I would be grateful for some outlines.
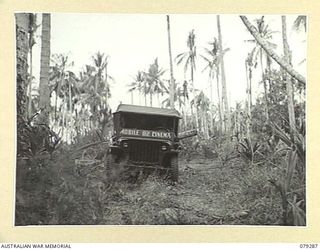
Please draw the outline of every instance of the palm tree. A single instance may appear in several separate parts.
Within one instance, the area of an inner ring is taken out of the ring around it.
[[[183,116],[184,114],[184,120],[185,130],[187,127],[187,109],[188,111],[187,102],[188,104],[187,100],[189,100],[188,83],[187,81],[184,81],[182,87],[182,93],[184,105]]]
[[[287,73],[285,77],[286,81],[286,86],[288,98],[288,106],[289,120],[290,130],[292,141],[294,141],[294,135],[296,126],[295,123],[294,105],[293,100],[294,102],[293,88],[291,78]],[[286,18],[287,17],[283,15],[281,18],[282,22],[282,31],[283,47],[285,59],[289,64],[291,64],[290,51],[288,42],[287,37]]]
[[[177,88],[176,86],[176,82],[174,85],[175,92],[174,99],[174,105],[177,101],[180,110],[185,103],[183,96],[184,98],[184,92],[183,87],[178,86]],[[165,108],[171,107],[171,98],[169,91],[170,92],[166,87],[165,91],[168,95],[168,97],[164,100],[162,102],[162,106],[167,107]],[[175,108],[175,105],[172,107]]]
[[[244,118],[243,114],[244,112],[241,106],[241,103],[237,101],[235,109],[232,113],[232,128],[233,132],[232,134],[236,136],[237,140],[240,141],[243,139],[244,131]],[[246,138],[251,141],[251,138],[249,137]]]
[[[171,44],[170,27],[170,19],[168,14],[167,17],[167,23],[168,41],[169,58],[170,62],[170,105],[171,109],[174,109],[174,101],[175,91],[174,84],[173,68],[172,59]]]
[[[66,77],[67,69],[72,66],[73,66],[73,62],[69,63],[68,60],[68,56],[61,54],[56,54],[52,55],[51,61],[54,65],[50,67],[50,71],[49,76],[51,92],[55,90],[55,113],[54,117],[56,121],[57,117],[57,101],[59,96],[64,99],[65,96],[66,98],[67,93],[62,93],[62,89],[65,89],[68,83],[66,81]]]
[[[39,117],[40,118],[40,122],[44,124],[49,125],[49,114],[50,100],[49,81],[50,59],[50,38],[51,22],[51,18],[50,14],[44,13],[42,15],[42,27],[41,44],[41,48],[40,71],[40,80],[39,89],[40,95],[39,106],[42,111]]]
[[[245,65],[247,81],[247,91],[246,91],[248,95],[248,102],[250,109],[252,105],[252,71],[255,66],[256,68],[257,63],[258,62],[254,61],[253,52],[255,51],[251,51],[247,56],[245,60]]]
[[[247,85],[246,94],[247,92],[247,117],[246,121],[247,129],[247,139],[249,139],[250,141],[251,133],[251,118],[252,98],[252,70],[256,63],[256,62],[253,61],[253,52],[255,51],[251,51],[248,55],[245,61],[245,65]]]
[[[17,112],[17,125],[22,124],[23,122],[23,118],[26,117],[26,92],[28,81],[28,53],[29,49],[28,42],[29,18],[29,14],[24,13],[15,14],[16,24],[16,52],[17,50],[16,57],[16,82],[17,94],[16,92],[17,98],[16,102]],[[17,130],[18,134],[19,137],[19,130]]]
[[[109,81],[110,79],[111,83],[115,81],[114,80],[113,77],[108,74],[108,63],[109,65],[108,57],[109,59],[108,55],[106,58],[105,75],[105,88],[103,92],[103,94],[105,97],[105,106],[108,110],[108,99],[111,98],[111,93]]]
[[[281,68],[282,68],[289,74],[304,85],[306,84],[306,81],[304,76],[303,76],[293,69],[291,65],[283,59],[278,56],[268,44],[260,35],[256,28],[249,22],[246,16],[240,16],[240,18],[251,34],[255,39],[259,45],[263,48],[268,55],[269,56],[279,64]]]
[[[213,91],[213,87],[212,87],[214,76],[216,79],[217,90],[218,104],[219,111],[220,125],[220,132],[223,127],[223,123],[221,105],[219,82],[219,74],[221,59],[225,53],[230,49],[228,48],[223,50],[221,55],[220,53],[219,46],[219,44],[217,38],[214,38],[213,42],[209,42],[210,47],[212,48],[205,48],[205,55],[201,55],[201,56],[204,60],[206,63],[206,65],[202,72],[208,70],[209,74],[209,79],[211,91],[210,89],[211,101],[212,103],[213,101],[212,93]]]
[[[201,128],[204,135],[205,139],[208,139],[209,137],[208,129],[207,114],[209,110],[210,105],[210,101],[208,97],[205,95],[203,91],[199,91],[201,92],[197,95],[196,95],[195,99],[192,100],[192,105],[194,105],[196,109],[198,109],[201,111],[199,112],[200,116],[201,124],[202,124]]]
[[[96,74],[94,76],[94,88],[95,92],[100,92],[106,88],[105,84],[103,80],[103,71],[107,68],[108,64],[108,56],[105,56],[105,54],[98,51],[95,55],[92,56],[93,64],[96,70]],[[106,81],[109,76],[110,79],[110,77],[107,73],[106,76]]]
[[[301,27],[303,27],[305,33],[307,30],[307,17],[304,15],[299,15],[295,20],[293,25],[293,29],[298,32],[302,31],[301,30]],[[306,61],[305,57],[300,63],[301,64],[305,62],[306,62]],[[304,41],[305,43],[305,40]]]
[[[298,31],[300,31],[301,27],[303,27],[305,32],[306,32],[307,28],[307,17],[304,15],[299,15],[295,20],[293,26],[294,29]]]
[[[144,74],[142,71],[138,71],[133,80],[128,86],[129,88],[129,92],[133,93],[133,91],[138,91],[139,95],[139,104],[141,104],[141,92],[143,92],[143,85],[145,81]],[[146,102],[146,100],[144,101]],[[146,103],[144,104],[146,105]]]
[[[111,96],[110,86],[108,80],[114,81],[114,79],[108,74],[107,70],[108,62],[109,64],[108,58],[110,58],[103,53],[98,52],[92,56],[93,65],[85,65],[85,69],[80,73],[80,80],[76,83],[80,86],[78,88],[80,93],[78,99],[80,105],[87,110],[86,115],[90,115],[91,119],[88,126],[96,128],[99,126],[99,117],[101,114],[101,112],[105,112],[109,109],[108,100]]]
[[[147,73],[145,73],[145,80],[147,84],[147,89],[146,87],[145,93],[148,93],[150,96],[150,106],[152,106],[153,105],[152,100],[153,94],[158,94],[158,101],[159,99],[159,94],[164,92],[166,88],[164,83],[161,78],[165,71],[159,67],[158,63],[158,59],[156,58],[153,64],[151,64],[149,68]]]
[[[35,33],[38,27],[39,27],[37,24],[37,15],[35,14],[29,14],[29,32],[28,30],[29,36],[29,53],[30,57],[29,64],[29,80],[30,78],[28,89],[28,108],[27,117],[31,115],[32,105],[32,82],[34,78],[33,75],[33,46],[36,44],[35,39]]]
[[[99,117],[98,111],[102,109],[108,108],[108,100],[111,96],[110,87],[108,83],[108,79],[113,80],[113,79],[107,72],[107,68],[109,61],[108,62],[109,57],[103,53],[99,52],[96,53],[96,54],[92,56],[94,70],[94,74],[90,76],[92,77],[91,78],[88,83],[90,84],[94,84],[94,91],[91,95],[92,100],[91,104],[94,120],[95,124],[96,122],[96,128],[98,125],[98,115]],[[103,79],[103,71],[105,71],[105,79]]]
[[[221,108],[223,112],[225,115],[225,131],[228,132],[230,128],[230,114],[227,96],[227,90],[225,73],[224,66],[223,54],[222,37],[220,21],[220,17],[221,16],[217,15],[217,19],[218,39],[218,50],[220,55],[221,55],[220,59],[220,63],[222,92],[222,100],[221,104],[223,108]]]
[[[194,78],[194,72],[196,69],[196,64],[195,62],[197,54],[196,55],[195,37],[194,30],[193,30],[189,33],[188,37],[187,42],[188,51],[177,55],[176,57],[177,65],[180,65],[183,61],[184,63],[184,72],[187,72],[188,68],[190,68],[191,84],[193,99],[195,98]],[[196,130],[199,126],[198,125],[198,113],[196,109],[195,112],[195,122]]]
[[[255,39],[251,39],[245,41],[256,44],[251,53],[252,53],[253,57],[254,57],[254,61],[257,62],[259,57],[259,62],[261,70],[261,77],[263,84],[264,89],[265,109],[265,113],[267,121],[269,121],[269,105],[267,89],[267,85],[265,77],[265,70],[263,62],[264,57],[267,62],[267,69],[269,73],[270,71],[270,67],[271,61],[269,56]],[[268,25],[266,23],[265,25],[264,16],[260,18],[255,20],[256,24],[256,28],[259,34],[266,42],[270,48],[275,49],[277,45],[269,41],[272,39],[273,34],[277,32],[270,30]]]
[[[214,38],[213,42],[209,42],[210,48],[204,48],[205,52],[205,55],[200,55],[204,60],[206,63],[206,65],[202,71],[203,72],[207,70],[208,70],[210,87],[210,91],[211,103],[213,100],[213,95],[212,97],[213,90],[212,85],[212,81],[216,74],[218,74],[219,69],[218,43],[217,38]],[[220,94],[218,93],[217,93],[218,95]]]
[[[74,103],[78,97],[80,93],[78,82],[76,75],[68,69],[73,66],[74,62],[69,62],[69,57],[65,55],[61,54],[54,54],[51,59],[52,65],[50,68],[50,91],[55,93],[55,97],[54,120],[56,125],[62,124],[61,133],[61,137],[65,136],[65,140],[69,135],[69,142],[72,138],[73,130],[73,119]],[[62,101],[58,108],[58,99]],[[66,130],[69,133],[65,133]]]

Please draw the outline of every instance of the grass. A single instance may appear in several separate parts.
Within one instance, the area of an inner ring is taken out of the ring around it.
[[[104,174],[103,166],[88,169],[80,174],[75,171],[75,158],[81,157],[82,152],[71,154],[75,149],[62,148],[53,158],[35,159],[28,162],[18,162],[18,169],[27,169],[17,180],[16,225],[37,225],[42,224],[57,225],[96,225],[100,224],[117,225],[123,224],[130,225],[222,225],[283,225],[281,199],[275,187],[269,182],[281,175],[282,167],[278,168],[266,161],[262,164],[253,165],[241,157],[234,157],[222,162],[219,158],[209,159],[200,153],[195,154],[191,159],[180,158],[180,180],[176,185],[172,185],[157,173],[144,174],[139,172],[132,174],[121,171],[117,173],[119,178],[111,179]],[[296,194],[296,198],[288,203],[295,215],[294,220],[299,224],[304,224],[302,197]],[[292,186],[297,184],[297,173],[292,171]]]

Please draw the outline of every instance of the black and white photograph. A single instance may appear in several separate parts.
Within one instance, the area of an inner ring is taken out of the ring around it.
[[[306,14],[191,14],[140,14],[44,12],[14,12],[15,23],[16,109],[16,153],[14,209],[14,226],[99,225],[195,225],[296,226],[307,227],[306,142],[306,105],[308,20]]]

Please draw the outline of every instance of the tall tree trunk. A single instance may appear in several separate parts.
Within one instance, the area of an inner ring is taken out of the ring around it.
[[[106,98],[105,96],[106,100],[106,107],[108,110],[108,97],[109,93],[108,78],[108,72],[107,70],[108,64],[105,68],[105,80],[106,94]]]
[[[65,78],[64,80],[65,75],[64,71],[65,69],[63,66],[61,73],[60,79],[58,83],[58,85],[56,89],[55,103],[55,107],[54,120],[58,122],[57,111],[57,103],[59,95],[61,90],[61,86],[64,86],[65,82],[64,84]]]
[[[203,113],[203,121],[204,131],[205,139],[209,139],[208,125],[208,121],[206,112],[204,110]]]
[[[54,121],[57,122],[57,102],[58,98],[57,89],[55,92],[55,101],[54,116]]]
[[[195,93],[194,82],[194,76],[193,67],[191,63],[191,77],[192,93],[194,102],[195,102],[195,97],[196,97]],[[196,103],[194,103],[195,110],[195,128],[198,129],[199,127],[198,111],[197,110]],[[192,111],[192,106],[191,109]]]
[[[28,36],[29,18],[28,14],[20,13],[15,15],[16,23],[16,108],[17,114],[16,118],[17,140],[17,157],[20,156],[25,146],[22,141],[24,134],[21,128],[24,124],[24,119],[27,113],[26,106],[26,96],[28,80],[27,78],[28,74]],[[20,171],[19,164],[17,164],[17,178],[20,178]]]
[[[210,112],[210,133],[211,131],[210,135],[214,134],[214,117],[213,112],[214,111]]]
[[[40,72],[40,83],[39,88],[40,96],[39,105],[42,110],[39,118],[41,123],[49,125],[50,98],[49,83],[49,77],[50,55],[50,39],[51,19],[50,14],[45,14],[45,12],[42,16],[42,28],[41,45],[41,49]]]
[[[288,98],[288,110],[289,116],[290,132],[292,140],[294,140],[295,127],[296,127],[295,123],[294,104],[293,88],[291,78],[287,73],[286,76],[286,86]],[[282,15],[282,31],[283,47],[285,59],[288,64],[291,64],[290,51],[288,42],[287,38],[286,23],[286,17]]]
[[[67,127],[68,127],[69,131],[69,135],[70,141],[71,143],[72,137],[72,131],[73,127],[72,122],[72,117],[73,117],[72,115],[73,111],[72,102],[72,98],[71,85],[70,78],[68,79],[69,91],[69,116],[68,123],[69,123]]]
[[[245,16],[240,16],[241,19],[249,31],[258,43],[272,59],[273,59],[289,74],[294,78],[296,79],[305,85],[306,83],[305,77],[304,77],[292,68],[292,66],[287,62],[279,57],[270,47],[267,43],[259,34],[257,30],[248,20]]]
[[[247,91],[246,89],[247,95],[247,109],[246,126],[246,135],[247,139],[251,141],[251,120],[251,108],[252,104],[251,97],[251,71],[250,66],[248,66],[247,60],[245,63],[246,72],[247,86]]]
[[[171,44],[170,27],[170,19],[168,14],[167,17],[167,22],[168,40],[169,57],[170,61],[170,105],[171,109],[174,109],[174,100],[175,90],[174,81],[173,70],[172,57]]]
[[[131,104],[133,104],[133,90],[129,91],[131,92]]]
[[[186,95],[184,92],[184,110],[183,114],[184,118],[183,121],[184,119],[184,129],[187,129],[187,105],[186,98],[187,100]]]
[[[29,49],[28,42],[29,17],[29,14],[24,13],[15,14],[16,22],[16,67],[17,73],[16,77],[17,84],[16,88],[17,88],[16,93],[17,97],[16,101],[17,115],[17,122],[18,124],[23,121],[23,119],[26,115],[26,95],[28,80],[28,53]]]
[[[33,72],[33,45],[35,44],[34,41],[34,34],[36,30],[36,14],[29,14],[29,31],[28,29],[29,37],[29,53],[30,57],[29,66],[29,79],[28,84],[29,82],[28,89],[28,110],[26,116],[26,118],[30,117],[32,112],[32,92]]]
[[[147,96],[146,89],[146,83],[144,80],[144,102],[146,107],[147,105],[147,99],[146,94]]]
[[[249,99],[250,109],[251,111],[252,103],[252,68],[250,65],[249,70]]]
[[[219,129],[220,133],[221,133],[224,126],[224,122],[222,116],[222,103],[220,95],[220,90],[219,86],[220,82],[219,72],[220,68],[218,64],[216,74],[217,91],[218,103],[219,119],[220,128]]]
[[[226,79],[225,75],[224,62],[222,53],[223,49],[222,42],[222,36],[221,32],[220,19],[219,15],[217,15],[217,24],[218,32],[219,52],[220,56],[221,54],[220,63],[221,73],[222,93],[222,101],[224,108],[223,113],[224,111],[225,119],[225,129],[227,133],[229,132],[230,128],[230,115],[228,102],[227,93]]]
[[[210,123],[210,130],[213,131],[213,118],[212,120],[213,116],[213,78],[211,77],[211,73],[209,77],[210,91],[210,102],[211,100],[210,107],[210,118],[211,116],[210,120],[211,118]]]
[[[30,59],[29,63],[30,69],[29,81],[28,92],[28,112],[25,113],[27,113],[26,118],[30,117],[32,112],[32,89],[33,73],[33,69],[32,71],[33,66],[32,64],[33,60],[32,45],[29,49],[30,55]],[[29,39],[31,39],[30,37]],[[29,43],[30,45],[30,42]]]
[[[62,129],[61,136],[62,140],[64,140],[65,130],[65,97],[64,95],[62,105],[61,105],[62,121]]]
[[[267,123],[269,123],[269,111],[268,98],[267,93],[268,95],[266,81],[264,72],[263,61],[263,50],[264,49],[260,48],[260,60],[261,74],[264,90],[265,109],[265,114]]]
[[[95,83],[94,88],[96,94],[97,92],[99,78],[98,74],[99,74],[98,72],[95,76]]]

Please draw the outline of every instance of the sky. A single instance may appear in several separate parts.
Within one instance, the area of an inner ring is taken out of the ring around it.
[[[167,29],[166,14],[95,14],[65,13],[51,13],[51,54],[60,53],[67,55],[74,64],[71,70],[78,75],[85,65],[92,63],[91,57],[99,51],[109,56],[108,72],[116,80],[111,86],[111,93],[110,106],[114,111],[120,102],[125,103],[131,103],[131,99],[127,85],[131,83],[139,70],[147,70],[157,57],[161,68],[165,69],[164,79],[170,79]],[[223,47],[231,49],[225,54],[224,60],[229,102],[233,107],[238,102],[245,100],[246,89],[245,58],[252,49],[254,45],[244,41],[253,38],[247,30],[238,15],[220,15],[220,19],[223,43]],[[200,56],[204,50],[217,34],[216,15],[206,14],[178,14],[170,16],[172,52],[174,58],[179,54],[187,51],[187,40],[188,34],[193,28],[196,36],[195,41],[197,48],[197,65],[194,84],[196,89],[202,90],[210,98],[210,86],[208,82],[208,72],[202,72],[206,65]],[[297,15],[287,15],[287,24],[289,44],[293,54],[293,67],[306,77],[306,63],[299,64],[306,56],[306,35],[304,31],[298,32],[292,30],[292,24]],[[282,55],[281,16],[270,16],[266,15],[265,20],[271,30],[280,31],[274,34],[273,42],[278,45],[276,50],[278,55]],[[37,34],[37,43],[34,47],[34,67],[33,71],[35,75],[37,84],[39,78],[40,46],[41,26]],[[180,83],[185,79],[190,80],[190,73],[184,74],[183,67],[173,64],[174,76]],[[253,93],[256,97],[263,90],[259,83],[260,74],[258,69],[253,80]],[[256,15],[246,15],[252,24],[255,19],[261,17]],[[213,85],[213,102],[217,102],[216,85]],[[139,104],[137,92],[134,96],[134,104]],[[38,15],[38,22],[41,22],[41,15]]]

